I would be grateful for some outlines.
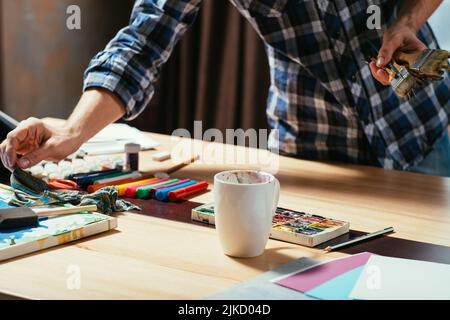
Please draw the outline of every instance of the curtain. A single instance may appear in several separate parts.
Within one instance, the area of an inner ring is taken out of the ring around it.
[[[165,133],[171,133],[174,129],[181,128],[192,130],[194,120],[203,120],[203,129],[216,128],[223,130],[230,128],[267,128],[265,109],[269,85],[269,70],[263,44],[251,26],[227,0],[205,0],[196,22],[178,44],[169,60],[162,70],[161,77],[156,86],[155,95],[147,108],[132,124],[142,129]]]
[[[248,23],[227,0],[204,0],[198,19],[176,47],[172,56],[162,70],[153,99],[142,115],[130,123],[143,130],[170,134],[174,129],[183,128],[192,129],[194,120],[203,120],[203,129],[212,128],[266,128],[265,108],[269,83],[267,60],[262,42]],[[0,108],[19,120],[29,117],[67,117],[77,102],[81,93],[83,72],[92,57],[108,43],[118,30],[127,25],[134,0],[0,0],[2,48],[1,64],[2,103]],[[79,5],[82,15],[82,30],[70,30],[66,29],[67,7],[72,4]]]

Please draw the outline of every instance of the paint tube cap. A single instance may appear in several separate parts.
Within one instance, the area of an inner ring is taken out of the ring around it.
[[[139,153],[141,150],[141,146],[140,144],[132,143],[127,143],[125,146],[125,152],[128,153]]]

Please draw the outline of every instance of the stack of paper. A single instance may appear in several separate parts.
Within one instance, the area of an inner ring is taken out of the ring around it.
[[[422,300],[429,299],[450,299],[450,286],[446,285],[450,282],[450,265],[428,262],[380,256],[365,252],[352,256],[323,263],[314,267],[273,280],[277,284],[298,291],[315,298],[327,300],[342,300],[357,299],[361,300],[398,299],[418,299]]]
[[[141,150],[148,150],[157,147],[159,143],[142,132],[141,131],[126,124],[115,123],[108,126],[102,130],[92,138],[81,146],[80,151],[85,154],[90,155],[98,155],[124,152],[125,144],[130,143],[136,143],[141,145]]]

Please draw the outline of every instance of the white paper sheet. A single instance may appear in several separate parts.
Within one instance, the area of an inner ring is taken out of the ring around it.
[[[117,153],[124,152],[124,146],[128,143],[135,143],[140,144],[142,150],[148,150],[157,147],[159,143],[142,132],[141,131],[126,124],[115,123],[108,126],[102,130],[92,138],[81,146],[80,151],[83,153],[90,155],[96,155]]]
[[[388,300],[405,299],[407,300],[450,299],[450,265],[428,262],[372,255],[365,266],[360,277],[350,295],[351,298],[365,300],[377,300],[384,299]]]

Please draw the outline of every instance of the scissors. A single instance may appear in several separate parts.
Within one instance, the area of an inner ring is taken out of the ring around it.
[[[76,182],[70,180],[58,179],[50,179],[48,183],[49,186],[55,189],[66,190],[80,190]]]

